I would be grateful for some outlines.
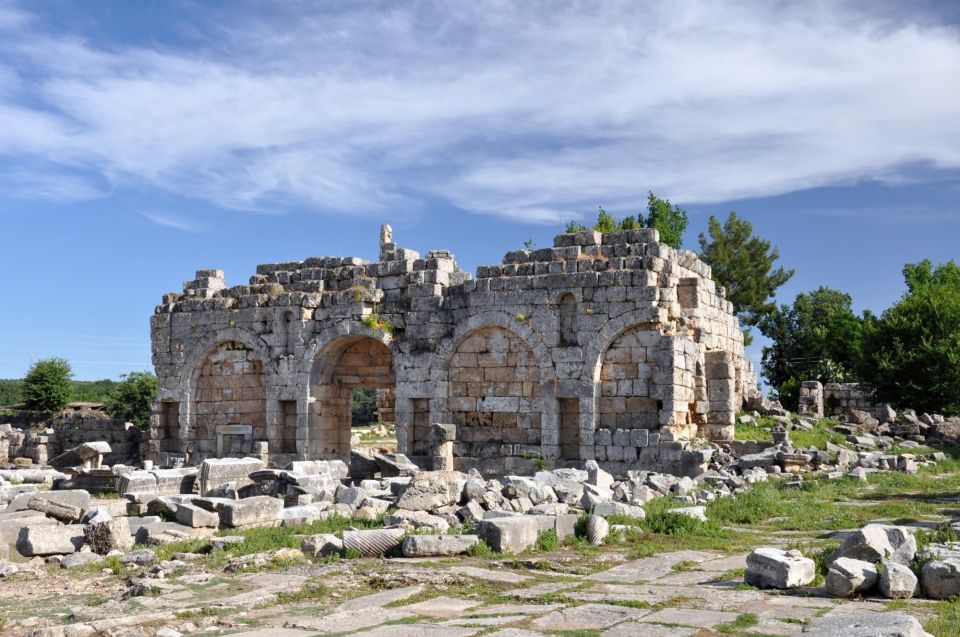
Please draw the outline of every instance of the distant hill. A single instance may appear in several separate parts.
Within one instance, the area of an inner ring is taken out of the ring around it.
[[[100,403],[105,401],[107,397],[116,385],[117,381],[106,379],[94,381],[73,381],[73,394],[70,401],[95,402]],[[0,406],[8,407],[17,405],[22,402],[22,379],[0,379]]]

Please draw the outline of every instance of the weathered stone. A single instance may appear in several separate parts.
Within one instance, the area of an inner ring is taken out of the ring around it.
[[[85,442],[64,452],[52,459],[48,461],[49,465],[56,468],[61,469],[80,466],[92,466],[99,467],[103,456],[111,453],[111,447],[107,442],[101,441],[94,442]]]
[[[536,544],[538,537],[539,527],[536,521],[528,517],[520,516],[514,517],[491,519],[486,519],[478,523],[476,527],[477,533],[493,550],[500,552],[507,552],[520,553]]]
[[[669,509],[667,513],[672,513],[689,517],[699,521],[706,522],[708,519],[706,513],[706,506],[691,506],[689,507],[684,507]]]
[[[301,551],[306,555],[317,557],[318,556],[325,556],[342,553],[344,546],[342,540],[333,534],[325,533],[305,537],[301,543]]]
[[[64,569],[70,569],[80,567],[95,562],[103,561],[104,557],[92,552],[79,552],[63,556],[59,563],[60,567]]]
[[[600,503],[594,506],[593,511],[594,514],[605,517],[614,516],[621,516],[641,520],[645,518],[645,511],[641,506],[630,505],[620,502],[609,502],[605,503]]]
[[[465,476],[457,472],[420,472],[415,474],[410,482],[400,493],[395,503],[396,508],[419,511],[429,511],[441,507],[460,503]]]
[[[84,532],[87,543],[94,552],[103,555],[115,550],[124,551],[130,550],[134,544],[127,518],[115,518],[110,520],[86,525]]]
[[[586,462],[586,469],[588,476],[587,483],[604,489],[611,489],[614,482],[613,476],[599,467],[599,464],[595,461],[591,460]]]
[[[934,637],[924,631],[920,623],[914,618],[902,612],[877,612],[861,610],[852,611],[846,610],[839,610],[814,619],[803,630],[803,634],[809,634],[815,637]]]
[[[890,560],[882,560],[881,565],[881,571],[878,589],[885,598],[912,598],[918,590],[918,579],[910,567]]]
[[[828,593],[837,597],[848,597],[856,593],[864,592],[871,589],[878,582],[878,576],[875,564],[842,556],[831,563],[825,581],[824,588]]]
[[[207,495],[209,491],[229,482],[233,482],[236,487],[240,488],[251,483],[248,475],[264,468],[264,462],[257,458],[247,457],[245,458],[213,458],[205,460],[201,463],[198,475],[201,494]]]
[[[403,556],[410,558],[417,557],[451,556],[465,553],[479,541],[479,537],[475,535],[414,535],[404,538],[402,545]]]
[[[416,530],[424,529],[431,530],[441,533],[446,533],[450,526],[448,522],[442,517],[430,514],[423,511],[409,511],[400,509],[384,517],[384,524],[391,526],[400,526],[407,529]]]
[[[76,525],[60,526],[35,525],[22,528],[17,542],[17,551],[25,557],[72,554],[81,548],[85,542],[84,528]]]
[[[83,510],[79,507],[49,499],[34,497],[28,503],[29,508],[43,513],[47,516],[68,524],[78,522],[83,516]]]
[[[816,573],[815,563],[810,559],[803,557],[799,551],[785,551],[780,548],[757,548],[748,555],[744,579],[747,584],[763,588],[789,589],[808,585],[814,580]]]
[[[342,540],[345,551],[357,551],[360,555],[368,557],[375,556],[380,556],[391,552],[398,548],[405,533],[404,529],[376,529],[372,530],[352,530],[344,531]]]
[[[234,528],[252,525],[269,525],[282,521],[283,501],[269,496],[256,496],[229,502],[223,502],[219,508],[220,523],[224,526]]]
[[[177,506],[176,515],[177,522],[195,528],[205,527],[214,528],[218,527],[220,522],[220,517],[216,512],[210,511],[195,505],[187,503],[184,503]]]
[[[948,558],[940,560],[933,560],[924,565],[921,574],[921,584],[926,596],[935,599],[950,599],[960,594],[960,558]]]
[[[912,562],[916,551],[916,541],[912,531],[906,527],[893,526],[877,524],[871,524],[848,535],[834,554],[832,559],[843,557],[874,563],[887,559],[901,564],[908,565]]]
[[[139,549],[125,554],[120,558],[121,564],[133,564],[139,566],[145,566],[153,563],[156,559],[156,552],[150,549]]]
[[[586,528],[588,542],[593,545],[601,545],[609,534],[610,528],[609,524],[606,519],[598,515],[592,514],[588,516]]]
[[[413,463],[403,454],[394,454],[390,455],[384,454],[376,454],[374,458],[378,466],[381,476],[386,477],[411,476],[420,471],[419,467]]]

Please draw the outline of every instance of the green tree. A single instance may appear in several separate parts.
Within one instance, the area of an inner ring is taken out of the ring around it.
[[[688,216],[686,211],[677,206],[671,206],[670,201],[656,197],[653,192],[649,192],[648,199],[648,214],[645,220],[645,227],[658,229],[662,242],[675,248],[680,248],[682,244],[682,236],[688,224]]]
[[[871,390],[877,400],[932,413],[960,415],[960,288],[960,267],[951,261],[934,268],[929,259],[916,264],[907,264],[903,271],[908,290],[901,300],[877,318],[866,321],[863,338],[863,354],[859,371],[860,379]]]
[[[711,267],[714,281],[726,289],[726,298],[732,303],[742,325],[757,326],[763,318],[777,309],[773,299],[776,290],[793,277],[794,271],[778,267],[775,271],[772,266],[779,258],[779,252],[771,243],[752,235],[752,225],[746,220],[738,218],[735,212],[731,212],[722,227],[717,217],[711,216],[708,224],[709,240],[702,232],[699,236],[700,258]]]
[[[148,428],[153,403],[157,394],[157,378],[150,372],[132,372],[121,377],[121,381],[116,384],[106,401],[106,412],[110,417],[131,422],[141,428]]]
[[[567,225],[565,229],[565,233],[575,233],[586,232],[591,229],[579,223],[574,221],[570,221]]]
[[[602,233],[607,233],[616,232],[618,228],[618,225],[615,219],[604,209],[600,207],[596,224],[594,225],[593,229]]]
[[[620,231],[626,231],[640,229],[641,225],[633,215],[625,217],[620,223],[619,228]]]
[[[15,406],[20,404],[22,400],[22,380],[6,379],[0,379],[0,407],[5,406]]]
[[[843,382],[851,379],[860,359],[860,348],[864,319],[854,314],[850,295],[822,286],[816,291],[798,294],[792,306],[783,305],[762,320],[760,327],[763,333],[771,340],[771,344],[763,349],[762,370],[765,377],[776,390],[785,407],[792,408],[798,400],[800,382],[807,380],[819,380],[823,382]]]
[[[25,406],[29,409],[39,411],[58,411],[63,409],[69,401],[72,393],[71,383],[72,371],[70,364],[64,359],[57,358],[41,359],[33,364],[24,379],[22,392]]]

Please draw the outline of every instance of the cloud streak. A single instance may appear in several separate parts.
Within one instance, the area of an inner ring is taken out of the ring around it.
[[[43,17],[8,8],[0,10],[0,161],[31,162],[47,177],[87,175],[92,193],[105,181],[115,187],[147,187],[206,200],[224,208],[271,211],[302,207],[322,212],[401,215],[418,213],[425,200],[439,197],[467,211],[551,223],[594,210],[598,203],[627,211],[641,204],[648,189],[682,202],[703,203],[763,196],[866,179],[897,179],[904,167],[924,162],[934,168],[960,168],[960,36],[955,28],[828,2],[794,8],[789,3],[613,2],[599,4],[490,2],[453,4],[426,2],[327,11],[312,4],[248,5],[221,15],[211,10],[193,15],[199,34],[194,45],[108,45],[45,27]]]
[[[173,229],[192,233],[201,231],[199,226],[194,223],[168,214],[156,212],[140,212],[141,216],[153,223],[160,226]]]

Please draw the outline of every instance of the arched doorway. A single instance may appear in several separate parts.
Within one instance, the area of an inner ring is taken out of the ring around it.
[[[308,455],[313,458],[339,458],[349,462],[350,451],[352,404],[353,394],[356,389],[379,390],[378,410],[393,413],[392,399],[395,387],[394,357],[389,347],[373,337],[361,335],[347,335],[335,339],[326,345],[315,357],[310,374],[310,400],[308,408]]]

